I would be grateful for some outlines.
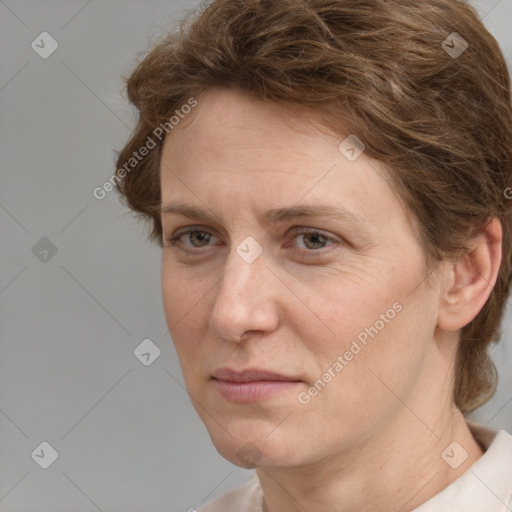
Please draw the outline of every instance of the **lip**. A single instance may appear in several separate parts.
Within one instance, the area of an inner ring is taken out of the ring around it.
[[[236,370],[226,367],[215,370],[212,374],[213,378],[224,381],[237,382],[272,381],[300,381],[300,379],[291,376],[287,376],[271,371],[253,368],[249,368],[244,370]]]
[[[216,389],[227,401],[240,403],[245,402],[255,402],[270,398],[278,394],[291,389],[302,381],[296,377],[288,376],[271,371],[251,368],[239,371],[229,368],[221,368],[213,371],[211,382]]]

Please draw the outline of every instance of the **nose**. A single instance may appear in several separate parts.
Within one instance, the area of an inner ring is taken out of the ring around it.
[[[278,296],[284,297],[284,290],[278,288],[283,285],[276,276],[275,271],[269,268],[268,262],[263,253],[255,260],[249,263],[242,258],[234,248],[226,262],[226,272],[219,285],[218,290],[209,318],[209,326],[221,339],[238,342],[245,335],[257,333],[259,334],[271,332],[277,328],[279,323],[279,307]]]

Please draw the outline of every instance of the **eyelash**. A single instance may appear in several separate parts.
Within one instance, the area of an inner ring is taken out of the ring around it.
[[[196,232],[211,234],[206,230],[195,228],[191,228],[181,232],[169,239],[165,239],[172,247],[176,247],[181,251],[187,254],[198,256],[201,251],[201,248],[191,249],[187,249],[177,246],[183,236]],[[330,242],[341,244],[345,242],[334,239],[334,238],[322,233],[321,231],[309,228],[300,228],[293,233],[293,239],[301,235],[308,234],[318,234]],[[322,247],[321,249],[295,249],[293,252],[303,257],[317,257],[325,252]],[[334,244],[330,244],[328,247]]]

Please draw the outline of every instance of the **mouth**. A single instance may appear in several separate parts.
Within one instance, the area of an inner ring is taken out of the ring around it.
[[[302,382],[299,378],[280,374],[272,371],[257,369],[248,369],[241,371],[228,368],[220,368],[212,373],[211,381],[216,390],[228,401],[240,403],[255,402],[267,399],[291,389],[295,387]]]

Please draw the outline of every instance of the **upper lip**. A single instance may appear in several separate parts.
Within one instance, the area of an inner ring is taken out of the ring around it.
[[[236,370],[224,367],[216,370],[212,373],[212,377],[219,380],[235,382],[243,382],[262,381],[266,380],[271,381],[300,381],[295,377],[287,376],[271,371],[253,368],[242,370]]]

